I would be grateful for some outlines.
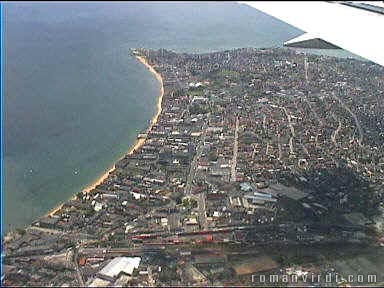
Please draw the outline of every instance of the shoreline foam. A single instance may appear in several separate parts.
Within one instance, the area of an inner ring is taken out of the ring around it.
[[[147,68],[155,77],[160,84],[160,93],[157,98],[156,110],[156,114],[152,118],[150,124],[147,129],[147,131],[151,130],[151,129],[157,122],[160,115],[162,111],[162,103],[164,92],[163,80],[161,76],[148,62],[143,56],[135,56],[135,58]],[[82,191],[84,193],[88,193],[94,189],[95,187],[99,185],[108,178],[109,174],[116,169],[116,164],[114,164],[94,182],[86,186]],[[122,159],[127,155],[131,155],[133,153],[145,143],[145,139],[136,139],[134,143],[124,155],[116,161],[116,162]],[[65,202],[58,205],[43,216],[52,216],[62,209]],[[68,200],[73,200],[77,197],[74,195]]]

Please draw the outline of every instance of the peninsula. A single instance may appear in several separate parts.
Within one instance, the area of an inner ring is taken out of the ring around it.
[[[155,75],[161,86],[156,112],[147,130],[140,134],[134,146],[100,179],[28,227],[8,234],[4,240],[5,286],[81,286],[99,287],[122,286],[225,286],[298,284],[302,286],[326,283],[325,275],[333,268],[333,285],[383,285],[384,255],[384,150],[379,148],[384,144],[384,68],[370,62],[304,54],[288,48],[263,49],[244,48],[204,54],[182,54],[162,49],[158,50],[134,49],[130,53]],[[353,282],[349,276],[353,272],[356,278],[363,267],[366,272],[362,282]],[[301,277],[308,274],[324,275],[314,280]],[[358,258],[365,267],[355,264]],[[288,282],[279,276],[289,275]]]

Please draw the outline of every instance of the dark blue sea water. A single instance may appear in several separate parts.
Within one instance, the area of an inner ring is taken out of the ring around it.
[[[155,112],[156,98],[159,92],[159,83],[145,68],[129,55],[129,48],[139,47],[172,49],[181,52],[203,52],[240,47],[271,47],[280,46],[282,42],[302,34],[302,31],[244,5],[233,3],[139,3],[127,2],[105,3],[95,2],[73,3],[69,2],[53,3],[5,3],[5,97],[5,124],[5,229],[24,226],[97,179],[109,167],[128,150],[134,141],[137,133],[146,127]]]

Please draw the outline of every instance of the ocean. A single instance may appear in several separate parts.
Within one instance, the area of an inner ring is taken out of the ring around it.
[[[5,48],[4,95],[4,172],[5,180],[3,184],[4,210],[3,220],[5,231],[25,226],[97,179],[123,155],[135,141],[137,133],[146,128],[156,111],[156,98],[159,92],[159,84],[151,73],[135,59],[129,55],[129,49],[141,47],[157,49],[164,48],[180,52],[205,52],[244,47],[278,47],[285,41],[304,32],[245,5],[228,2],[223,3],[175,2],[152,3],[118,2],[49,2],[23,3],[4,3],[5,28],[4,33]]]

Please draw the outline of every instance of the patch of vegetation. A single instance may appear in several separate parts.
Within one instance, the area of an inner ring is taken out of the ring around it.
[[[225,69],[217,73],[218,76],[221,77],[237,77],[239,74],[239,72],[231,70]]]
[[[218,156],[217,149],[211,149],[211,150],[208,154],[208,160],[211,161],[216,161],[218,160]]]
[[[200,87],[193,88],[189,88],[188,93],[189,96],[191,97],[200,96],[204,95],[204,89],[201,85]]]
[[[194,199],[190,197],[186,197],[182,199],[182,204],[185,208],[190,209],[196,208],[198,205],[197,200]]]
[[[194,104],[189,107],[189,113],[193,115],[194,114],[205,114],[210,112],[210,107],[207,105],[202,105]]]
[[[167,266],[162,266],[162,269],[159,276],[159,280],[164,283],[169,284],[173,283],[171,282],[180,280],[180,278],[177,272],[177,266],[175,265],[171,265]]]
[[[295,200],[291,199],[287,197],[282,197],[279,202],[281,209],[277,215],[278,220],[281,221],[293,221],[297,222],[302,221],[305,219],[306,214],[304,209],[301,203]]]
[[[95,214],[95,210],[91,207],[87,207],[86,209],[82,211],[82,214],[86,216],[84,217],[90,217],[94,215]]]
[[[20,235],[22,236],[26,234],[26,230],[23,228],[16,228],[16,232]]]

